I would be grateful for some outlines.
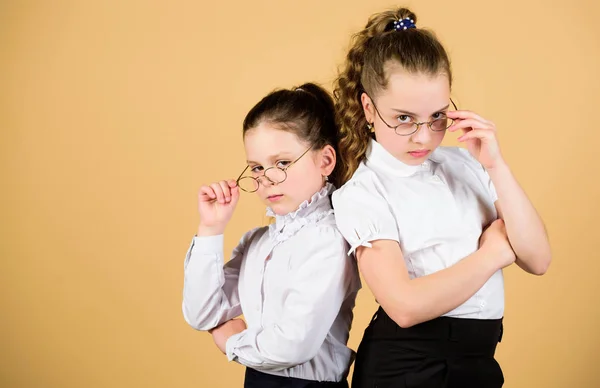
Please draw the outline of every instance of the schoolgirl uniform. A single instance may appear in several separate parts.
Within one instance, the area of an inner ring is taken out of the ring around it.
[[[336,226],[330,196],[335,188],[329,183],[292,213],[280,216],[268,209],[267,214],[275,218],[275,222],[268,226],[254,229],[245,234],[234,251],[231,260],[224,265],[223,236],[194,237],[185,259],[185,274],[183,300],[183,314],[188,324],[199,330],[209,330],[243,313],[248,329],[229,338],[226,345],[227,358],[246,366],[245,387],[294,387],[347,387],[346,377],[355,353],[347,346],[356,294],[361,286],[355,262],[347,255],[348,245]]]
[[[482,166],[463,149],[456,147],[438,147],[422,165],[410,166],[398,160],[374,140],[370,141],[366,157],[350,180],[332,195],[338,227],[351,246],[350,254],[360,246],[370,247],[372,241],[382,239],[398,241],[411,279],[425,276],[449,267],[477,250],[483,228],[498,217],[494,204],[498,197],[490,178]],[[379,307],[366,331],[358,350],[352,387],[501,387],[504,379],[502,372],[494,357],[496,346],[501,339],[504,308],[504,291],[502,270],[498,270],[479,291],[463,304],[439,318],[407,328],[401,328]]]

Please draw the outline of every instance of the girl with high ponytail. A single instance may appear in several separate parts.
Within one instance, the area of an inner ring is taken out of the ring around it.
[[[380,306],[366,330],[358,350],[352,381],[352,387],[502,387],[504,379],[502,370],[494,358],[495,349],[502,336],[504,307],[503,268],[515,263],[527,272],[542,275],[550,264],[550,248],[543,223],[502,157],[493,123],[470,111],[458,110],[451,98],[452,75],[450,61],[443,46],[432,32],[416,27],[417,16],[407,8],[400,8],[371,16],[364,29],[355,35],[334,89],[337,119],[340,125],[339,154],[342,161],[340,175],[344,185],[332,195],[336,221],[358,262],[359,269]],[[446,132],[461,132],[459,139],[467,148],[440,146]]]

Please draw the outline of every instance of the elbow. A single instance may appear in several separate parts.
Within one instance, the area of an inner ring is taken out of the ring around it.
[[[552,252],[551,247],[548,241],[546,243],[537,245],[537,247],[534,252],[537,254],[531,254],[531,260],[529,260],[530,265],[530,273],[535,275],[540,276],[544,275],[548,270],[550,266],[552,259]]]
[[[534,275],[541,276],[545,274],[548,270],[552,260],[550,251],[549,249],[544,252],[539,254],[535,259],[529,261],[528,266],[528,272]]]
[[[208,331],[213,329],[217,326],[216,325],[210,324],[205,323],[207,322],[201,321],[196,321],[190,320],[184,317],[189,326],[196,330],[201,331]]]
[[[184,317],[188,325],[194,329],[200,331],[208,331],[215,328],[217,326],[212,324],[208,324],[204,321],[196,320],[191,320],[186,317]]]
[[[201,331],[207,331],[214,328],[219,324],[214,319],[210,319],[211,317],[206,314],[203,314],[201,310],[195,311],[188,310],[184,304],[183,306],[183,315],[186,322],[189,326],[196,330]]]
[[[411,304],[406,303],[402,303],[392,310],[391,314],[388,314],[395,323],[402,328],[409,328],[418,324],[423,321],[418,319],[418,312],[415,306],[411,306]]]
[[[535,275],[540,276],[544,275],[548,270],[551,262],[551,257],[548,255],[541,260],[534,266],[532,266],[531,271],[531,273]]]
[[[404,329],[409,328],[419,323],[415,318],[414,315],[408,314],[409,313],[405,313],[401,314],[396,314],[393,319],[399,327],[404,328]]]

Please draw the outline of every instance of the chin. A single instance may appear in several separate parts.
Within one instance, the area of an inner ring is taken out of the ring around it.
[[[289,207],[280,205],[278,206],[271,206],[271,208],[275,214],[280,215],[278,216],[283,216],[295,210],[296,209],[290,209]]]
[[[265,205],[270,208],[275,214],[280,215],[284,215],[292,211],[288,208],[290,207],[285,205],[287,204],[282,203],[272,203],[268,200],[265,200]]]
[[[418,159],[410,158],[407,160],[402,160],[403,163],[410,166],[417,166],[423,163],[427,158]]]

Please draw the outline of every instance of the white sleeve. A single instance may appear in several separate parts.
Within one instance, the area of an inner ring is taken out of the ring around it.
[[[371,247],[370,242],[377,240],[392,240],[400,242],[397,223],[388,203],[380,193],[371,184],[369,190],[364,183],[350,181],[340,189],[333,193],[333,204],[337,226],[350,245],[350,250],[347,254],[351,254],[360,246]]]
[[[314,358],[322,345],[336,318],[351,286],[356,284],[358,276],[355,264],[346,254],[347,244],[339,232],[333,225],[313,228],[303,231],[303,240],[308,241],[297,262],[301,263],[295,270],[293,279],[290,283],[288,289],[284,291],[287,295],[281,315],[274,324],[263,327],[250,328],[229,338],[226,344],[226,353],[229,360],[235,360],[241,364],[255,369],[275,371],[287,369],[304,363]]]
[[[184,266],[184,281],[182,309],[185,320],[189,325],[198,330],[209,330],[225,322],[242,314],[238,290],[238,281],[240,268],[247,245],[251,240],[255,229],[244,235],[237,247],[233,251],[231,259],[224,266],[223,241],[223,235],[203,237],[194,237],[185,259]]]

